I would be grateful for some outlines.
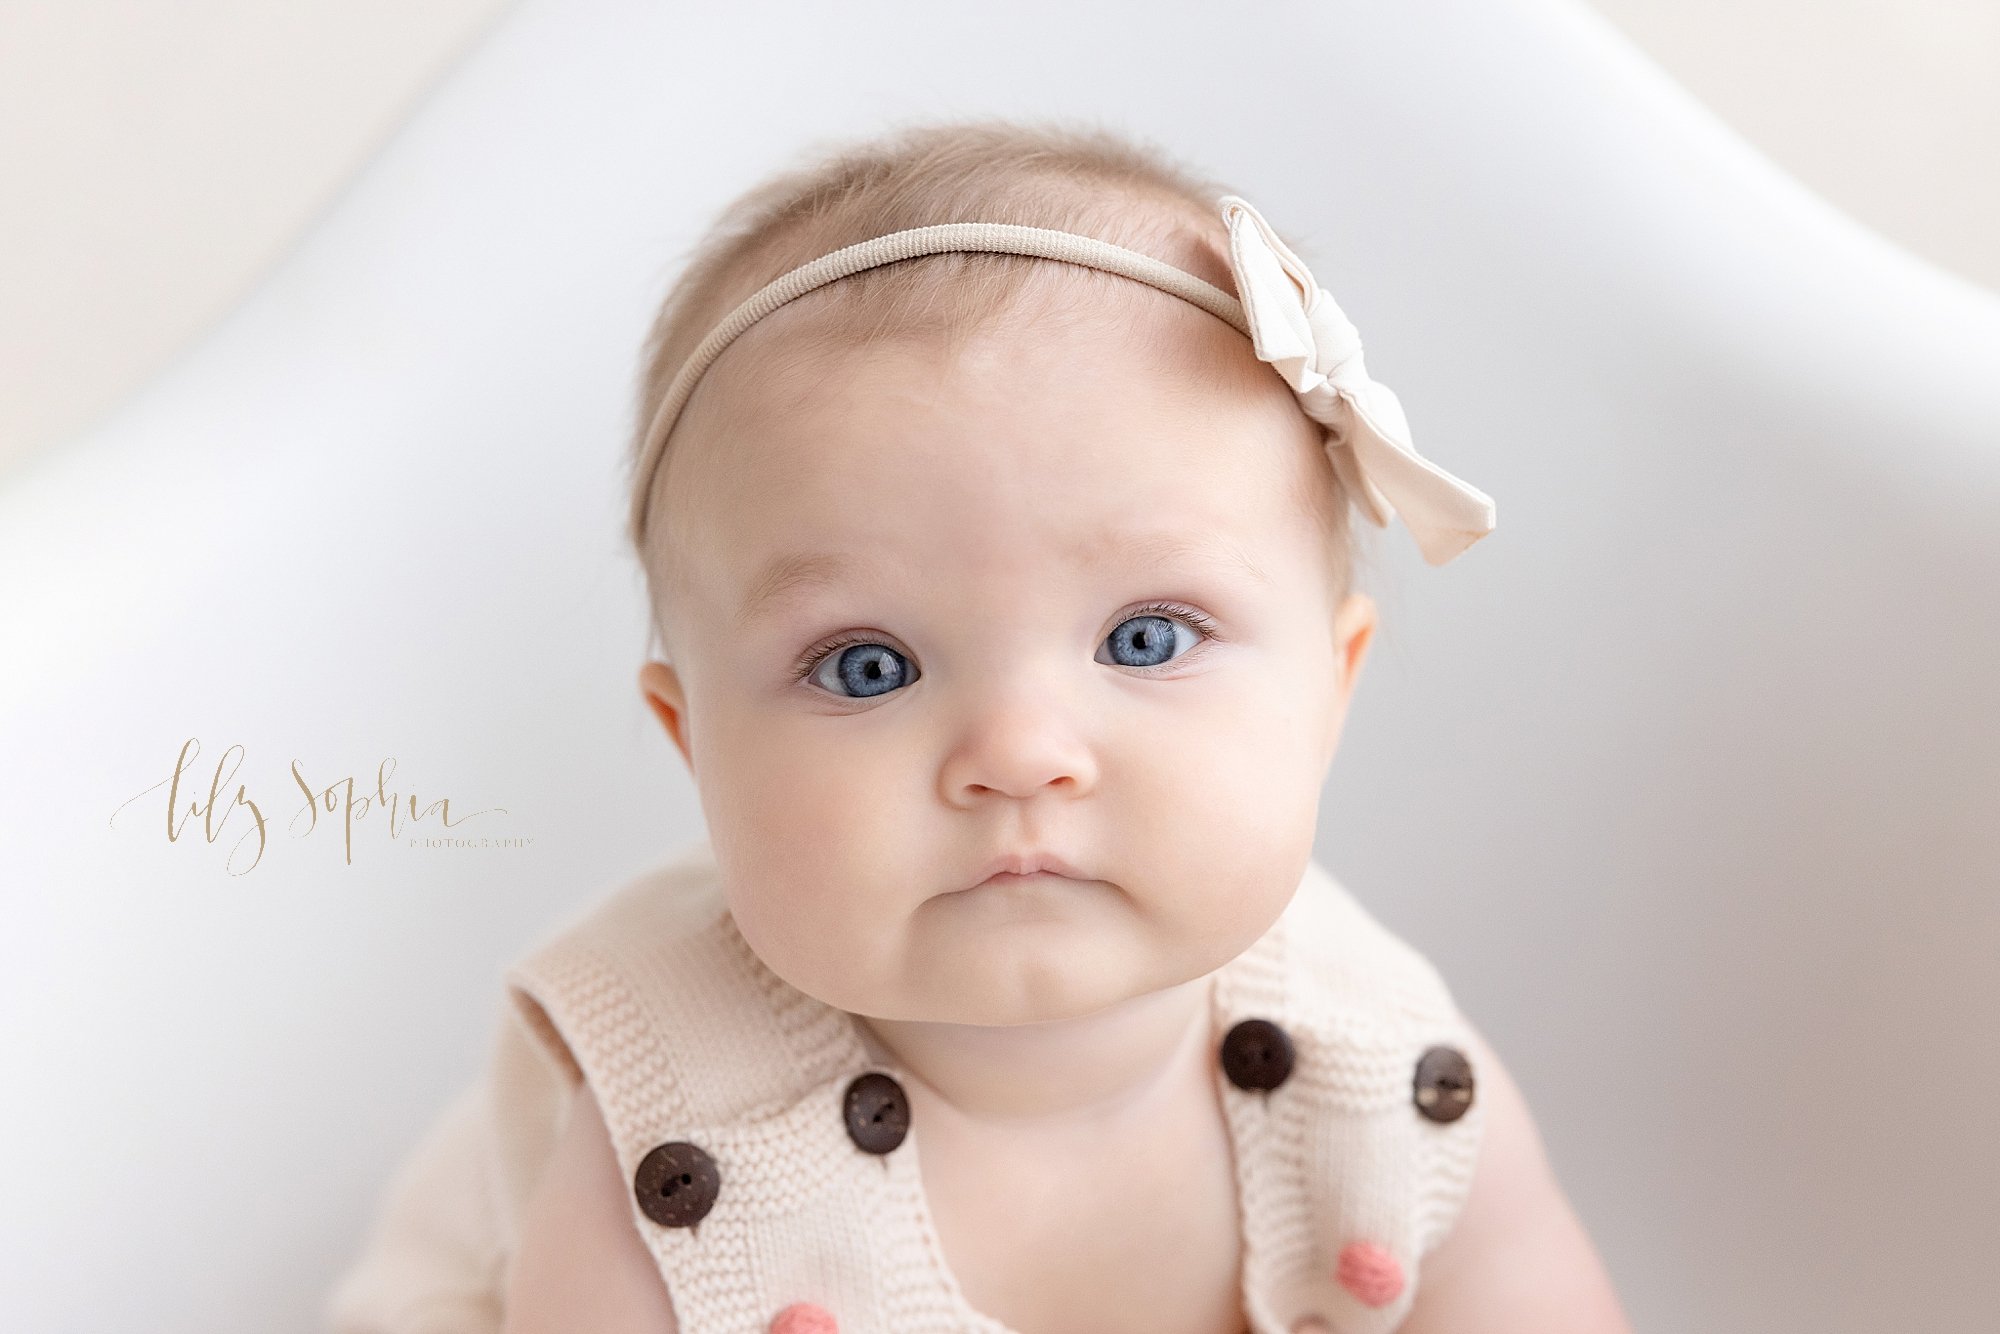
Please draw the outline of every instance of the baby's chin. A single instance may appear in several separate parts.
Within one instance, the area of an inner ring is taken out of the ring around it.
[[[930,930],[913,930],[896,952],[876,952],[866,968],[831,970],[806,967],[814,975],[787,977],[796,987],[837,1008],[875,1019],[1004,1028],[1076,1019],[1204,976],[1229,960],[1214,955],[1213,942],[1164,942],[1139,930],[1134,923],[1082,918],[932,923]],[[773,970],[786,975],[781,961]]]

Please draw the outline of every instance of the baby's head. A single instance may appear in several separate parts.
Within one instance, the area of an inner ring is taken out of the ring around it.
[[[1375,622],[1372,601],[1352,589],[1355,525],[1317,425],[1244,335],[1184,299],[1122,276],[1048,259],[958,251],[871,268],[805,294],[752,324],[706,371],[675,422],[634,528],[664,659],[643,668],[641,687],[692,770],[731,911],[750,946],[785,981],[839,1009],[883,1018],[1001,1026],[1072,1017],[1204,976],[1243,952],[1284,910],[1310,857],[1321,790]],[[735,205],[667,302],[649,344],[639,415],[642,433],[697,343],[772,278],[838,248],[906,227],[988,220],[1072,231],[1147,253],[1232,292],[1227,235],[1213,203],[1225,191],[1108,134],[976,123],[907,131],[766,184]],[[1060,857],[1078,874],[973,887],[997,857],[1018,853]]]

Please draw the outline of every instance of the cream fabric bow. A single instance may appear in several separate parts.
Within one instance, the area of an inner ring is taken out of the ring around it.
[[[1229,194],[1217,201],[1229,231],[1232,269],[1258,358],[1270,363],[1297,393],[1305,413],[1326,428],[1326,448],[1338,476],[1360,509],[1380,528],[1400,514],[1429,565],[1445,564],[1495,528],[1495,504],[1489,496],[1417,454],[1405,416],[1396,394],[1366,373],[1359,333],[1326,290],[1245,199]]]

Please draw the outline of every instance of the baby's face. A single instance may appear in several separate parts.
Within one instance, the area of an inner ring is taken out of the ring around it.
[[[730,422],[690,413],[676,437],[677,538],[692,584],[674,610],[677,663],[647,665],[641,685],[691,766],[732,912],[749,944],[780,977],[830,1005],[876,1018],[1005,1025],[1073,1017],[1202,976],[1231,960],[1268,928],[1292,896],[1311,852],[1319,795],[1374,620],[1366,596],[1337,599],[1331,540],[1308,506],[1332,507],[1333,471],[1290,390],[1233,329],[1175,298],[1127,285],[1073,327],[977,339],[952,356],[929,344],[830,354],[809,373],[767,384],[758,371],[789,355],[787,308],[758,324],[710,371],[709,408],[726,401]],[[1084,878],[1040,877],[973,888],[996,855],[1052,852]],[[1165,329],[1192,371],[1135,353],[1130,331],[1143,320]]]

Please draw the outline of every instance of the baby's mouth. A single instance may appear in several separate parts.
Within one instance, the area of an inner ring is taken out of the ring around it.
[[[1031,873],[999,872],[986,879],[957,893],[970,893],[981,890],[1002,889],[1018,886],[1022,887],[1045,882],[1050,885],[1063,884],[1078,885],[1091,883],[1053,872],[1042,871]]]

